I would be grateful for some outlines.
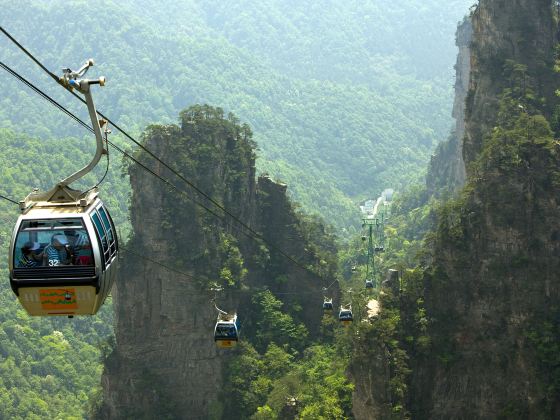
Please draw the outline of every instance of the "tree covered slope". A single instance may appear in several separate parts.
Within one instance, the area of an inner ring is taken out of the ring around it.
[[[293,1],[247,1],[231,2],[185,0],[180,2],[146,0],[102,1],[93,8],[86,2],[77,0],[44,2],[36,0],[22,6],[8,1],[0,10],[1,24],[53,70],[76,65],[90,56],[98,61],[97,71],[108,77],[108,86],[97,97],[99,108],[137,134],[150,122],[172,123],[179,110],[193,103],[210,103],[231,111],[253,127],[260,150],[259,168],[289,183],[299,203],[341,227],[350,224],[355,206],[352,201],[376,194],[389,185],[397,188],[418,177],[436,143],[446,137],[450,122],[452,63],[456,52],[452,41],[456,23],[467,11],[470,1],[396,1],[389,4],[380,0],[340,2],[322,1],[309,4]],[[44,137],[76,135],[76,130],[68,120],[46,109],[45,103],[30,95],[4,73],[0,87],[0,125]],[[2,38],[3,61],[44,87],[53,83],[6,40]],[[48,91],[67,105],[75,102],[54,85]]]

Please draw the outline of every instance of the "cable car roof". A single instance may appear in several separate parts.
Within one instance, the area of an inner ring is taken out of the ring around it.
[[[73,215],[78,216],[84,215],[89,208],[75,207],[60,207],[34,207],[29,210],[21,217],[27,219],[46,219],[54,217],[52,216],[57,216],[72,217]]]
[[[22,201],[20,201],[20,208],[23,216],[44,217],[55,214],[69,214],[84,213],[94,204],[100,201],[98,197],[98,192],[96,188],[82,195],[82,197],[73,201],[59,202],[52,202],[43,200],[43,193],[34,192],[30,194]]]

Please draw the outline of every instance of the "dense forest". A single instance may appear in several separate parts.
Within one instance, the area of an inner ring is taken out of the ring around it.
[[[29,2],[24,9],[8,3],[0,10],[2,24],[53,71],[95,57],[99,72],[108,76],[109,86],[94,93],[98,107],[138,136],[148,123],[171,123],[180,109],[196,101],[219,104],[251,124],[258,146],[258,169],[290,183],[290,191],[308,212],[320,214],[335,225],[356,230],[358,216],[356,200],[378,193],[389,183],[399,188],[418,176],[436,142],[445,136],[448,130],[454,26],[466,6],[429,4],[394,3],[390,9],[378,2],[358,2],[343,6],[327,3],[304,7],[297,3],[238,3],[227,8],[218,2],[185,2],[180,6],[158,2],[103,2],[95,13],[70,19],[64,10],[81,8],[82,2],[63,3]],[[30,319],[18,306],[6,283],[2,292],[2,395],[1,416],[8,418],[81,418],[96,410],[101,400],[99,381],[103,361],[114,347],[111,301],[95,319],[67,320]],[[226,373],[240,413],[265,417],[282,412],[286,388],[301,397],[307,418],[349,416],[351,387],[343,375],[348,361],[348,336],[331,337],[321,344],[282,307],[286,304],[276,296],[264,292],[251,298],[256,316],[282,322],[278,327],[289,335],[274,343],[254,325],[254,339],[242,345],[238,359]],[[91,137],[5,74],[1,86],[2,194],[20,200],[34,187],[45,189],[84,164],[92,150]],[[100,189],[124,239],[129,236],[128,211],[130,188],[123,158],[112,150],[108,175]],[[87,121],[85,109],[68,97],[5,39],[3,60]],[[6,251],[17,208],[2,200],[1,254],[4,278],[6,274]],[[93,185],[103,175],[103,164],[77,186]],[[427,27],[439,28],[423,40],[415,34]],[[129,151],[131,147],[118,134],[112,139]],[[432,59],[418,61],[431,53]]]
[[[24,8],[8,1],[0,11],[0,21],[52,71],[77,65],[92,56],[109,82],[105,93],[98,95],[98,107],[136,135],[151,123],[172,123],[179,111],[194,103],[207,103],[232,112],[252,126],[259,149],[259,170],[290,184],[295,198],[307,211],[320,214],[337,227],[354,227],[358,201],[379,194],[385,187],[401,188],[413,180],[419,180],[435,144],[446,138],[451,122],[449,109],[452,98],[455,23],[468,11],[471,1],[385,2],[377,0],[339,4],[327,0],[306,6],[297,2],[238,2],[234,5],[203,1],[102,1],[93,13],[71,19],[65,10],[81,8],[84,1],[56,2],[29,1]],[[1,86],[0,117],[3,127],[41,137],[82,136],[82,132],[6,76]],[[51,81],[8,41],[3,39],[4,62],[47,89]],[[55,86],[46,91],[84,117],[84,110]]]

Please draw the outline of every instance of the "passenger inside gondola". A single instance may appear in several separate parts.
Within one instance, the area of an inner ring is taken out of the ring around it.
[[[237,332],[235,326],[232,324],[218,324],[216,328],[215,335],[215,339],[233,339],[237,338]]]
[[[94,265],[93,253],[91,242],[84,225],[80,219],[70,219],[32,220],[23,222],[18,233],[14,250],[14,266],[20,268],[54,267],[68,265]]]
[[[353,319],[352,312],[347,310],[342,310],[339,315],[339,319],[342,320],[351,320]]]
[[[88,237],[85,233],[78,231],[67,230],[65,233],[69,242],[70,246],[73,252],[73,260],[75,265],[93,265],[93,254],[91,245]]]
[[[72,262],[71,250],[66,236],[62,234],[56,234],[52,236],[51,244],[46,247],[44,251],[44,261],[43,265],[46,266],[53,267],[63,265],[68,265]]]
[[[41,246],[38,242],[29,242],[31,241],[25,243],[21,249],[21,253],[17,262],[17,267],[24,268],[28,268],[35,267],[41,265],[43,258],[43,253],[39,253]]]

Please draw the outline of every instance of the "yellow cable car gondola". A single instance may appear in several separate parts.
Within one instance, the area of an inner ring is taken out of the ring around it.
[[[85,192],[70,188],[69,185],[92,170],[107,151],[104,146],[102,129],[107,122],[98,120],[89,87],[94,84],[104,85],[105,79],[89,80],[81,78],[94,63],[89,60],[77,73],[67,69],[61,79],[61,83],[84,94],[96,137],[97,148],[95,156],[90,163],[46,192],[33,191],[20,204],[21,213],[14,229],[10,246],[9,269],[11,287],[22,305],[30,315],[45,316],[57,316],[92,315],[97,312],[109,293],[116,276],[118,253],[118,243],[114,225],[108,212],[100,199],[96,187]]]

